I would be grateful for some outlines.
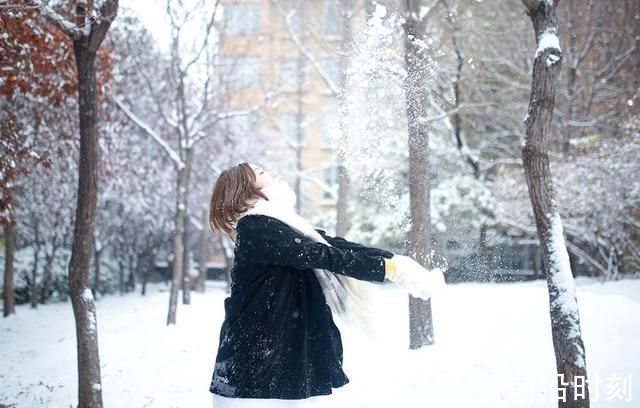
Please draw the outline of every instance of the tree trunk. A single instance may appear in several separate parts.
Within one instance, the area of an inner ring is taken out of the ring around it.
[[[550,169],[548,151],[548,142],[553,114],[556,83],[560,72],[562,57],[557,40],[557,24],[555,4],[547,0],[523,0],[531,18],[539,46],[534,59],[530,100],[527,117],[525,121],[526,129],[525,143],[522,149],[523,164],[542,252],[549,296],[553,344],[556,358],[557,384],[560,393],[558,403],[558,407],[589,407],[589,392],[585,385],[587,380],[584,346],[581,335],[579,314],[574,282],[564,238],[562,224],[555,202],[555,196]]]
[[[125,260],[122,258],[126,256],[127,255],[122,253],[122,249],[123,245],[122,244],[121,249],[117,255],[118,263],[118,276],[119,294],[122,295],[124,294],[124,285],[125,265]]]
[[[232,282],[231,276],[231,272],[233,261],[233,250],[227,247],[224,238],[222,234],[218,234],[220,245],[223,251],[223,255],[225,259],[226,267],[225,272],[225,276],[227,284],[226,291],[227,289],[227,293],[230,293],[231,282]]]
[[[35,234],[35,239],[34,244],[35,248],[34,255],[34,263],[32,271],[31,287],[30,300],[31,308],[37,308],[38,302],[38,292],[37,276],[39,256],[40,250],[39,237],[39,233],[37,224],[36,223]]]
[[[337,156],[337,170],[338,192],[338,198],[336,206],[336,236],[346,237],[349,227],[349,221],[348,206],[350,190],[350,178],[345,164],[345,149],[338,147]],[[352,0],[342,0],[342,19],[341,44],[343,51],[339,56],[340,62],[340,69],[346,71],[350,58],[346,52],[352,45],[352,18],[354,9]],[[343,115],[340,115],[340,140],[343,141],[345,146],[348,139],[348,125]],[[344,95],[345,83],[339,84],[342,93]],[[338,94],[338,99],[342,96]]]
[[[100,277],[101,273],[100,268],[101,257],[102,249],[94,249],[94,279],[92,293],[93,291],[93,296],[97,299],[99,295],[100,283]]]
[[[135,254],[135,260],[134,258],[134,254],[130,253],[129,256],[128,271],[128,275],[126,285],[126,291],[131,292],[135,290],[135,272],[140,262],[140,253]]]
[[[431,258],[430,185],[430,167],[428,145],[429,136],[427,124],[425,120],[427,103],[428,65],[426,52],[419,43],[424,40],[426,28],[425,22],[419,20],[421,1],[406,0],[405,4],[404,41],[406,76],[404,86],[406,100],[408,125],[410,208],[411,227],[409,233],[409,256],[427,268],[431,268]],[[434,331],[432,321],[431,300],[423,300],[409,295],[410,333],[410,349],[416,349],[434,343]]]
[[[337,176],[338,180],[338,198],[336,206],[336,236],[346,237],[349,227],[348,206],[350,187],[350,178],[347,169],[344,165],[344,154],[340,151],[338,154]]]
[[[11,223],[4,226],[5,244],[5,261],[4,276],[3,299],[3,316],[5,317],[15,313],[14,277],[14,266],[15,244],[15,225]]]
[[[89,48],[85,42],[89,42],[85,37],[73,41],[77,69],[79,98],[80,139],[79,179],[72,251],[69,267],[69,290],[73,307],[76,325],[78,368],[78,387],[79,407],[103,407],[102,398],[97,326],[94,298],[88,286],[88,280],[91,257],[93,252],[97,193],[97,177],[96,170],[98,150],[97,137],[96,86],[95,61],[96,51]]]
[[[143,266],[140,270],[141,276],[140,275],[141,283],[141,296],[144,296],[146,293],[146,287],[150,270],[148,269],[147,260],[145,259],[144,263],[143,261]]]
[[[198,255],[199,260],[198,261],[199,268],[198,289],[198,293],[205,293],[207,276],[207,263],[209,254],[208,247],[208,238],[209,230],[204,226],[201,231],[199,236]],[[204,221],[203,226],[208,225],[208,212],[205,208],[204,213]]]
[[[51,287],[52,283],[52,270],[53,264],[55,257],[55,252],[55,246],[52,250],[52,254],[46,254],[45,250],[45,264],[43,274],[43,287],[42,294],[40,300],[41,303],[44,304],[48,301],[51,296],[52,291]]]
[[[55,235],[51,237],[51,242],[45,243],[44,248],[45,263],[43,273],[43,279],[42,290],[40,298],[40,303],[45,304],[50,299],[53,293],[52,287],[53,281],[53,268],[55,260],[55,256],[58,248],[59,240]],[[56,215],[54,226],[53,228],[57,230],[61,222],[60,217]],[[51,251],[47,252],[47,247],[50,247]]]
[[[189,221],[186,208],[185,209],[184,219],[183,240],[184,247],[183,252],[183,282],[182,286],[183,294],[183,304],[188,305],[191,303],[191,284],[190,267],[188,239]]]
[[[487,244],[487,225],[483,223],[480,227],[479,239],[478,260],[478,268],[480,276],[482,276],[483,280],[487,280],[489,275],[489,250]]]
[[[185,209],[184,196],[186,192],[186,188],[184,185],[186,178],[186,167],[179,170],[176,202],[175,227],[173,245],[172,277],[169,304],[169,309],[167,319],[167,325],[176,324],[178,296],[183,277],[183,253],[184,249],[183,238],[184,225],[185,215],[184,217]]]
[[[184,170],[184,178],[182,184],[184,188],[183,201],[183,215],[184,219],[183,224],[183,239],[182,243],[183,249],[182,255],[183,259],[182,268],[183,269],[182,278],[183,304],[188,305],[191,303],[191,281],[190,270],[189,247],[189,211],[188,207],[189,187],[189,183],[194,152],[192,148],[184,149],[184,154],[186,158]],[[185,125],[184,130],[185,135],[188,131],[187,129]]]

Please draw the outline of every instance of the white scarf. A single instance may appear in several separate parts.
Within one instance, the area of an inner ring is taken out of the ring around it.
[[[367,330],[372,316],[367,313],[370,309],[366,306],[370,296],[369,291],[371,283],[335,273],[322,269],[314,268],[315,275],[320,283],[327,302],[334,316],[339,316],[352,327],[356,327],[362,330]],[[239,219],[250,214],[260,214],[270,216],[281,220],[293,229],[317,242],[331,246],[315,229],[309,222],[295,212],[296,196],[286,181],[280,180],[260,190],[270,199],[268,201],[260,197],[250,200],[248,204],[251,208],[240,214],[239,218],[233,224],[233,237],[235,241],[235,227]]]

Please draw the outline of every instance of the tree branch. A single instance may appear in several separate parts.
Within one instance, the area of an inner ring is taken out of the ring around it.
[[[26,0],[26,4],[36,9],[43,18],[51,24],[55,26],[71,39],[79,39],[82,35],[82,31],[71,22],[56,12],[53,8],[39,0]]]
[[[160,146],[168,155],[178,170],[184,169],[185,164],[178,154],[169,146],[167,142],[162,139],[155,131],[140,119],[117,97],[111,94],[111,98],[116,104],[135,124],[160,145]]]
[[[99,48],[107,33],[111,24],[117,15],[119,4],[119,0],[106,0],[100,8],[100,17],[98,20],[97,24],[93,24],[89,36],[89,49],[95,52]]]

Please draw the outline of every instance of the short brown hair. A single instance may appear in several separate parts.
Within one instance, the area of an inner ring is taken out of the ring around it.
[[[268,200],[265,194],[255,185],[256,177],[255,173],[249,163],[243,162],[226,170],[222,171],[214,185],[209,210],[209,226],[213,232],[221,231],[229,235],[233,230],[232,223],[237,220],[238,215],[248,209],[248,200],[259,196]]]

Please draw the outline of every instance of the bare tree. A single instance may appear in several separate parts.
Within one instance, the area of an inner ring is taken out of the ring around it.
[[[88,286],[88,278],[93,242],[97,196],[97,183],[96,170],[98,155],[97,130],[96,73],[95,64],[96,54],[118,12],[118,0],[105,0],[99,8],[97,16],[93,1],[75,1],[75,24],[65,18],[44,2],[32,0],[26,3],[36,8],[42,17],[62,31],[73,43],[78,83],[78,101],[80,132],[80,149],[78,190],[72,250],[69,266],[69,289],[75,317],[78,359],[78,389],[79,407],[103,407],[95,307],[93,296]]]
[[[615,2],[604,2],[565,0],[558,6],[558,13],[567,24],[566,40],[561,42],[563,50],[564,71],[558,91],[559,101],[556,115],[560,120],[560,138],[558,144],[564,158],[579,152],[570,152],[571,144],[579,137],[589,135],[595,130],[601,133],[614,136],[624,131],[623,125],[629,112],[626,105],[637,90],[630,81],[626,80],[637,66],[638,44],[633,32],[634,22],[639,10],[638,2],[630,0],[623,0]]]
[[[34,261],[32,269],[31,286],[30,299],[30,303],[32,308],[37,308],[38,302],[38,282],[37,278],[38,272],[38,266],[40,255],[40,251],[42,246],[40,234],[41,227],[39,221],[36,217],[33,217],[34,238],[33,242],[34,248]]]
[[[195,12],[208,3],[202,1],[189,7],[181,2],[169,0],[165,3],[172,34],[168,61],[158,61],[157,65],[163,65],[162,72],[149,73],[150,68],[156,67],[143,66],[143,61],[136,65],[136,74],[140,76],[149,97],[149,107],[139,103],[135,105],[154,110],[159,119],[153,127],[129,106],[122,95],[113,95],[114,102],[132,123],[159,145],[172,162],[176,174],[175,183],[176,187],[173,244],[172,278],[167,319],[167,324],[175,324],[179,291],[183,288],[183,303],[188,304],[190,288],[189,276],[185,269],[185,250],[188,246],[185,233],[188,214],[189,183],[197,150],[201,143],[216,134],[216,129],[226,120],[255,113],[264,103],[245,109],[229,110],[225,108],[227,94],[216,88],[221,82],[222,73],[213,69],[212,61],[219,44],[214,41],[216,18],[220,10],[219,2],[209,5],[204,24],[204,33],[190,54],[184,44],[184,36]],[[164,89],[158,89],[155,81],[165,79]],[[130,95],[130,104],[133,97],[140,99],[140,94]]]
[[[5,255],[3,297],[3,316],[5,317],[15,313],[14,281],[14,265],[15,243],[15,221],[4,223]]]
[[[581,335],[579,314],[574,282],[564,237],[562,224],[556,204],[548,153],[548,145],[553,114],[556,85],[560,71],[562,58],[558,36],[558,27],[556,15],[557,0],[522,0],[533,24],[538,47],[534,57],[529,109],[525,120],[526,132],[522,155],[525,173],[544,262],[544,267],[549,293],[552,335],[556,359],[556,369],[558,376],[558,389],[563,390],[565,398],[558,399],[559,407],[589,407],[589,392],[585,385],[584,395],[575,394],[576,386],[586,384],[586,367],[584,346]]]
[[[408,131],[409,167],[410,211],[411,225],[408,240],[410,256],[427,268],[431,268],[431,256],[432,240],[430,210],[430,187],[429,182],[431,173],[429,151],[429,124],[427,111],[429,90],[429,57],[425,46],[427,15],[422,13],[426,7],[421,0],[404,0],[404,52],[406,75],[404,85],[406,103]],[[434,333],[430,299],[426,301],[409,295],[410,331],[410,348],[415,349],[434,343]]]

